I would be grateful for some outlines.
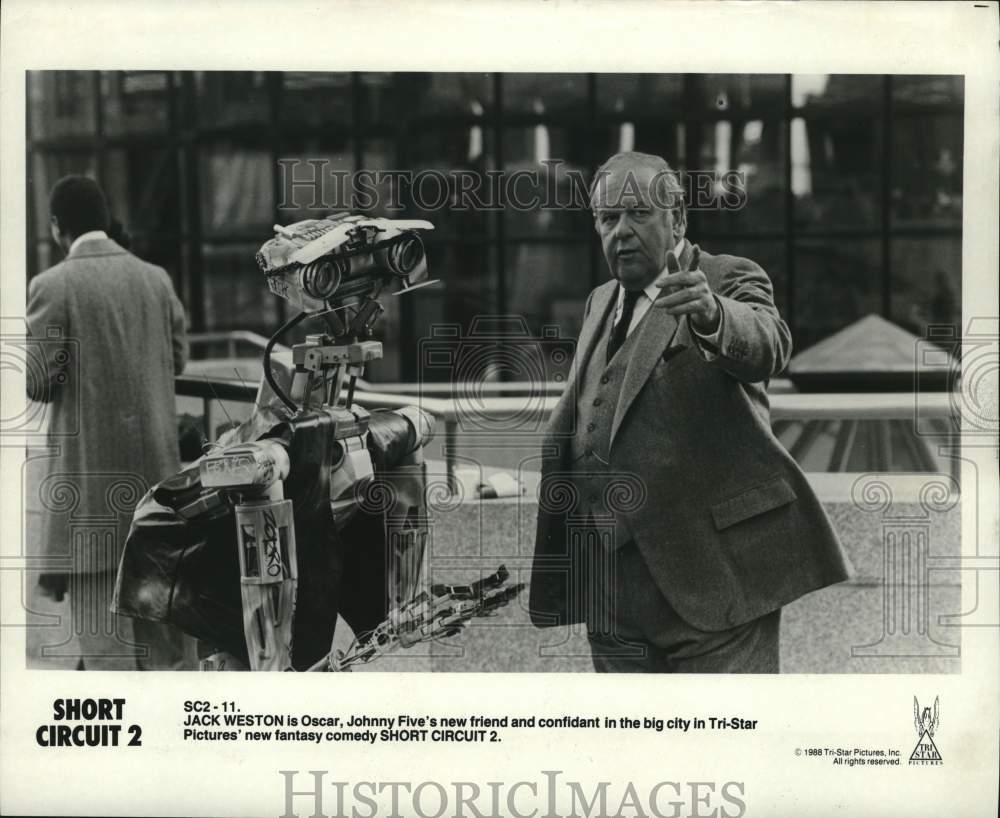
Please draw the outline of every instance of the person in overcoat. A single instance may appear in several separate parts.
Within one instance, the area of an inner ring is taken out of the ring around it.
[[[38,581],[44,595],[59,603],[67,595],[69,604],[58,611],[72,620],[72,635],[67,644],[45,645],[45,655],[52,657],[78,656],[78,666],[90,669],[180,667],[191,661],[179,632],[153,623],[137,623],[109,611],[114,579],[133,508],[149,486],[180,469],[174,379],[185,367],[187,352],[185,311],[165,270],[138,258],[107,236],[111,223],[106,197],[95,181],[78,175],[59,179],[49,196],[52,237],[66,254],[64,260],[29,280],[27,303],[27,397],[44,405],[48,445],[26,461],[26,524],[30,551],[41,567]]]

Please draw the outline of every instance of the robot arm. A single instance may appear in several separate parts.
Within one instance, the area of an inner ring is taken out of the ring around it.
[[[232,497],[239,561],[244,633],[251,670],[284,670],[291,667],[292,629],[297,583],[297,556],[292,502],[284,498],[284,481],[290,473],[290,462],[286,446],[277,438],[268,438],[249,443],[229,446],[205,456],[199,463],[202,488],[223,490]]]

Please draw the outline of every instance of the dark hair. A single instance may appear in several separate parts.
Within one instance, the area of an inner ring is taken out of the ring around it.
[[[50,214],[56,217],[60,231],[75,237],[93,230],[108,230],[110,223],[109,208],[104,194],[97,182],[85,176],[70,175],[62,178],[55,183],[50,194]]]

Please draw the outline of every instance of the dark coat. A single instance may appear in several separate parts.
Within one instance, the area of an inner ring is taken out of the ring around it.
[[[766,381],[785,367],[791,354],[790,332],[774,305],[770,280],[760,266],[746,259],[702,252],[700,265],[720,305],[723,321],[717,358],[705,360],[685,318],[678,320],[655,301],[634,332],[640,333],[627,367],[612,425],[609,470],[634,476],[646,499],[624,498],[621,510],[652,575],[669,602],[688,623],[707,632],[728,629],[766,614],[809,592],[849,578],[849,562],[824,511],[801,470],[771,432]],[[529,603],[532,622],[541,627],[581,621],[580,588],[587,588],[585,557],[567,541],[564,507],[566,460],[576,403],[577,379],[591,354],[603,354],[595,342],[615,303],[617,281],[610,281],[590,293],[569,384],[550,419],[543,450],[552,453],[543,460],[536,542]],[[680,263],[685,270],[693,248],[689,243]]]

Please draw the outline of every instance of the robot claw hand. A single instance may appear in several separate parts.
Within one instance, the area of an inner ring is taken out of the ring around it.
[[[418,643],[451,636],[462,630],[468,622],[475,618],[494,616],[497,610],[516,598],[525,587],[523,583],[508,584],[509,572],[502,564],[495,573],[469,585],[435,584],[390,613],[386,620],[372,631],[357,638],[347,651],[334,651],[310,669],[316,671],[350,671],[353,665],[368,663],[400,648],[409,648]]]

